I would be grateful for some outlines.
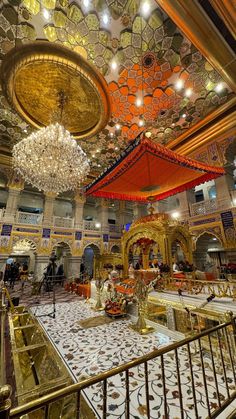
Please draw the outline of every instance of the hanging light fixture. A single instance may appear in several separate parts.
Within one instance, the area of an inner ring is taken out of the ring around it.
[[[60,193],[69,190],[74,190],[78,188],[89,172],[89,161],[86,155],[70,133],[63,126],[56,122],[32,134],[18,143],[13,148],[13,165],[17,173],[21,175],[24,180],[40,190],[48,192]],[[59,107],[62,116],[63,105],[65,98],[62,92],[60,92],[59,99]]]

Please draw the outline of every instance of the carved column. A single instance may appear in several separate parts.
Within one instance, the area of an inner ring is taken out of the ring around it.
[[[52,225],[53,223],[54,205],[55,199],[57,195],[56,194],[56,193],[51,192],[47,192],[46,194],[45,192],[44,208],[43,221],[43,225]]]
[[[179,201],[179,207],[175,209],[180,212],[180,218],[183,219],[188,218],[190,215],[190,205],[194,203],[195,203],[195,194],[193,190],[189,190],[177,194],[176,197]]]
[[[102,198],[98,201],[97,202],[97,209],[98,219],[101,224],[101,227],[103,231],[105,231],[109,232],[108,220],[108,216],[109,200],[105,199],[106,198]]]
[[[219,209],[223,209],[230,208],[231,206],[231,199],[230,190],[231,186],[230,181],[231,179],[226,176],[228,175],[225,175],[220,177],[215,180],[216,189],[217,203]]]
[[[134,202],[133,205],[133,221],[135,221],[140,218],[141,218],[141,208],[139,203],[138,202]]]
[[[118,209],[116,214],[117,224],[121,225],[122,227],[125,223],[126,206],[126,205],[125,201],[119,201],[118,204]]]
[[[76,193],[74,199],[75,203],[74,212],[74,228],[79,229],[83,229],[83,217],[84,207],[86,200],[86,198],[84,194],[82,193]]]
[[[80,268],[82,260],[82,256],[70,256],[68,259],[68,277],[72,277],[77,278],[80,276]]]
[[[20,196],[21,191],[24,189],[24,184],[23,180],[16,175],[14,173],[8,183],[8,186],[9,190],[5,213],[4,216],[4,222],[8,222],[12,223],[15,222]]]

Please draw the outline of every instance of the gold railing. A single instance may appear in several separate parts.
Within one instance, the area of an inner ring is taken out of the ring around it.
[[[173,291],[180,289],[187,293],[196,295],[199,294],[204,294],[208,295],[213,294],[218,298],[224,298],[226,297],[236,299],[236,281],[210,281],[185,278],[181,279],[169,278],[165,278],[162,285],[162,289],[168,291],[168,290]]]
[[[96,388],[97,392],[101,391],[102,397],[101,413],[96,417],[105,419],[110,414],[108,401],[110,397],[109,392],[111,385],[110,377],[114,386],[114,378],[123,379],[124,415],[125,419],[135,416],[134,409],[138,409],[137,400],[133,400],[134,384],[132,377],[136,375],[143,376],[143,382],[142,405],[145,405],[145,414],[147,418],[156,417],[157,407],[161,417],[168,419],[179,416],[183,419],[191,407],[191,417],[215,418],[236,398],[236,319],[229,313],[229,321],[225,323],[194,336],[153,351],[126,364],[58,390],[10,410],[7,398],[10,394],[5,387],[5,400],[0,391],[0,419],[10,418],[15,419],[34,411],[34,417],[39,417],[43,419],[51,419],[50,412],[50,405],[55,402],[69,395],[76,394],[77,400],[77,413],[72,419],[82,419],[80,407],[81,398],[91,386],[100,383]],[[154,381],[158,386],[158,394],[152,392]],[[170,395],[174,393],[173,400]],[[186,379],[188,383],[186,388]]]

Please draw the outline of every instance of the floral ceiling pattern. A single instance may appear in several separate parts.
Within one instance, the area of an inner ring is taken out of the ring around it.
[[[65,0],[3,0],[0,12],[0,60],[13,46],[44,39],[54,43],[58,43],[76,51],[93,63],[106,79],[111,97],[112,109],[111,119],[105,129],[92,139],[80,140],[80,144],[90,159],[93,171],[99,173],[115,160],[130,141],[134,139],[142,130],[147,129],[152,132],[152,140],[166,145],[230,98],[231,91],[217,73],[200,53],[180,31],[169,17],[162,11],[154,0],[149,1],[150,11],[142,18],[142,9],[144,1],[134,0],[80,0],[75,1]],[[14,144],[31,132],[32,128],[16,114],[0,91],[0,147],[10,150]]]

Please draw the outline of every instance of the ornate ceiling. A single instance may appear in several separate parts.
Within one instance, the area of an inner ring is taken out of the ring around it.
[[[94,64],[107,81],[112,103],[111,116],[107,126],[96,136],[78,141],[91,160],[92,167],[96,172],[100,172],[117,158],[125,147],[144,129],[151,130],[153,140],[165,144],[175,139],[214,110],[229,100],[233,93],[220,76],[163,11],[154,0],[148,3],[139,0],[79,0],[75,1],[65,0],[3,0],[0,16],[0,59],[16,45],[42,40],[60,44],[77,52]],[[33,130],[9,105],[1,92],[0,94],[0,145],[7,150]],[[150,7],[143,18],[142,13],[147,3]]]

